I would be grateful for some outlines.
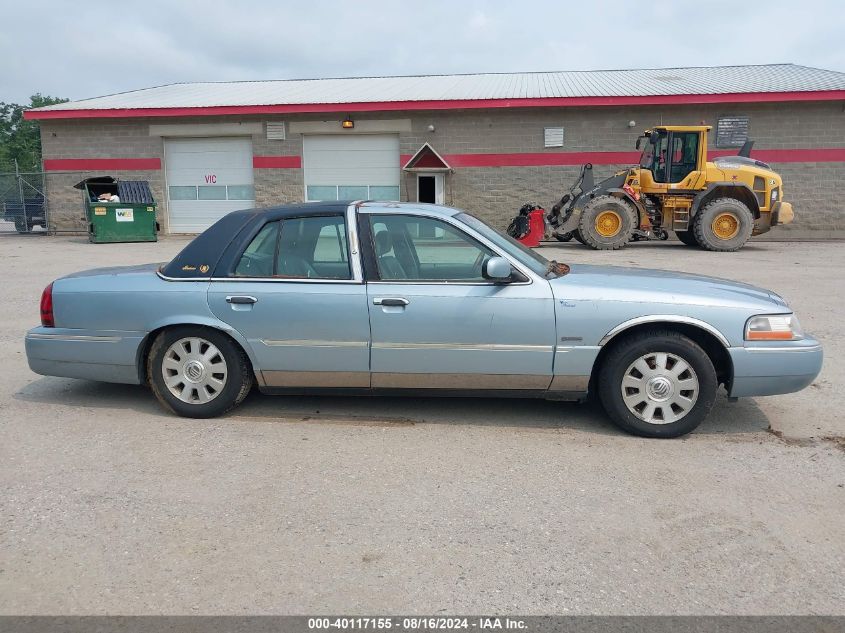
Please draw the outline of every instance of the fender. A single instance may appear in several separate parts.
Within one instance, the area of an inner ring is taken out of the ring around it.
[[[723,333],[713,326],[699,319],[693,317],[678,315],[647,315],[630,319],[614,327],[603,336],[598,343],[599,347],[603,347],[616,336],[632,327],[648,323],[679,323],[694,326],[709,333],[714,337],[726,348],[731,348],[729,340]]]
[[[188,325],[207,326],[221,331],[228,335],[240,345],[247,355],[251,363],[257,380],[260,380],[260,369],[252,349],[246,339],[236,330],[228,324],[213,317],[206,317],[192,314],[172,315],[153,323],[148,334],[142,340],[136,353],[136,364],[142,384],[146,383],[143,358],[150,342],[150,334],[166,327]]]
[[[727,181],[709,183],[706,188],[697,194],[694,199],[690,211],[690,218],[693,218],[704,204],[711,199],[717,197],[732,197],[740,200],[748,206],[754,218],[758,219],[760,216],[759,204],[756,196],[747,184]]]
[[[600,185],[586,195],[579,196],[572,205],[573,208],[569,217],[562,225],[557,228],[557,233],[562,233],[574,231],[578,228],[581,213],[588,202],[597,195],[609,195],[626,200],[637,210],[638,216],[637,228],[641,225],[644,217],[648,217],[644,206],[641,202],[637,201],[623,189],[618,187],[612,187],[600,190]]]
[[[640,221],[639,221],[638,225],[642,225],[642,220],[647,217],[647,212],[645,206],[640,202],[635,199],[627,192],[621,188],[612,188],[607,190],[608,193],[616,197],[624,199],[634,206],[638,213]]]

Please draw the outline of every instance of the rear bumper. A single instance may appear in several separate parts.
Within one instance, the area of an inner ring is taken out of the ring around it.
[[[792,204],[787,202],[777,202],[773,205],[771,221],[771,226],[789,224],[794,221],[794,210]]]
[[[758,235],[769,231],[772,227],[792,223],[794,219],[794,211],[791,203],[785,202],[774,202],[771,212],[761,212],[759,218],[755,220],[754,224],[753,235]]]
[[[761,212],[759,218],[755,219],[753,228],[752,235],[756,236],[767,232],[771,229],[773,217],[771,212]]]
[[[26,354],[30,369],[41,375],[66,377],[127,384],[141,384],[137,362],[139,348],[145,336],[145,332],[105,331],[36,327],[27,333],[25,339]]]
[[[737,397],[774,395],[796,392],[810,385],[820,372],[823,360],[823,352],[820,343],[811,337],[799,341],[765,344],[743,347],[733,347],[728,349],[733,365],[733,378],[728,396]]]

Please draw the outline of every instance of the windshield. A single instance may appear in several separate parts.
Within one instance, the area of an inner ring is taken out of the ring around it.
[[[645,139],[645,145],[641,155],[639,164],[641,168],[651,170],[653,164],[655,151],[655,144],[652,143],[653,138],[647,137]],[[656,132],[652,132],[652,135],[656,135]]]
[[[456,215],[455,217],[474,229],[519,262],[537,274],[549,278],[551,270],[557,277],[557,263],[547,259],[535,251],[525,246],[509,236],[498,231],[476,217],[464,212]]]

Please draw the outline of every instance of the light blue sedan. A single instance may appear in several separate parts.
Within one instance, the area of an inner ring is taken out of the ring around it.
[[[255,384],[264,393],[347,393],[495,395],[580,401],[595,393],[614,422],[628,432],[651,437],[675,437],[695,429],[711,410],[720,384],[734,397],[790,393],[807,387],[821,370],[821,344],[803,332],[785,301],[773,292],[730,281],[661,271],[563,264],[549,261],[463,211],[432,205],[363,202],[292,205],[230,213],[193,241],[169,264],[93,270],[58,279],[45,289],[41,303],[42,324],[25,335],[29,367],[39,374],[147,385],[166,408],[182,416],[202,418],[221,415],[239,404]]]

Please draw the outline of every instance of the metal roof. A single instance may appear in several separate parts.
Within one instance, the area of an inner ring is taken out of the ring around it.
[[[682,95],[724,95],[845,91],[845,73],[789,64],[716,67],[478,74],[219,82],[178,83],[48,106],[31,111],[31,118],[49,118],[38,113],[73,111],[142,110],[227,107],[332,105],[357,104],[405,104],[405,109],[413,109],[414,102],[424,106],[433,102],[476,102],[484,102],[501,100],[616,99],[623,103],[628,98],[641,98]]]

